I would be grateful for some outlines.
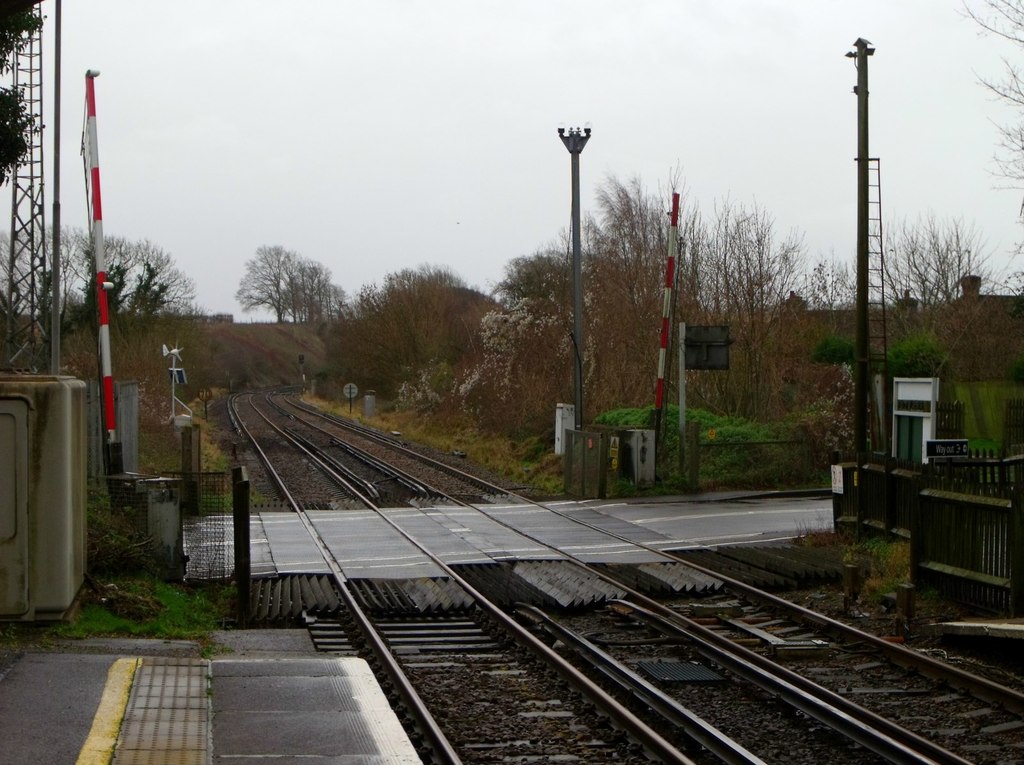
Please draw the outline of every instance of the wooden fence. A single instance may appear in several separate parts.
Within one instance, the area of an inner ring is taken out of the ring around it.
[[[954,439],[963,438],[965,433],[964,422],[964,405],[962,401],[957,400],[948,402],[938,402],[936,406],[935,436],[939,439]]]
[[[1013,399],[1006,401],[1004,413],[1004,424],[1003,441],[1004,449],[1011,453],[1018,453],[1024,446],[1024,399]]]
[[[911,540],[911,578],[916,585],[933,587],[947,597],[1015,617],[1024,613],[1024,457],[1000,459],[991,455],[974,454],[967,458],[921,464],[870,454],[842,457],[836,453],[832,464],[841,475],[842,493],[833,494],[834,527],[846,530],[859,538],[872,535]]]

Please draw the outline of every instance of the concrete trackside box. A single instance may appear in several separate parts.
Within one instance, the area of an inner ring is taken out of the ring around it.
[[[71,606],[84,579],[86,560],[86,453],[85,382],[70,377],[8,374],[0,374],[0,619],[29,621],[60,619]]]

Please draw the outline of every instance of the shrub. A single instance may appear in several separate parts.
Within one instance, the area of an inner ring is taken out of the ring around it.
[[[687,410],[687,424],[696,424],[700,445],[700,480],[703,488],[779,488],[805,484],[814,479],[809,473],[809,446],[807,437],[801,437],[802,431],[786,423],[766,424],[695,408]],[[668,405],[663,415],[667,424],[658,458],[661,468],[659,478],[666,488],[680,488],[681,476],[673,476],[670,471],[678,462],[678,406]],[[651,428],[653,421],[653,410],[648,408],[610,410],[595,418],[595,423],[618,428]]]
[[[829,335],[821,340],[814,349],[811,356],[813,361],[826,364],[843,364],[852,365],[854,361],[854,354],[855,346],[854,341],[846,337],[835,335]]]
[[[124,575],[142,573],[156,573],[158,568],[152,553],[152,541],[147,532],[140,523],[136,513],[130,508],[113,507],[105,494],[96,493],[90,496],[87,505],[87,558],[90,575]]]
[[[894,377],[940,377],[948,361],[948,355],[937,338],[932,335],[917,335],[908,337],[893,344],[889,351],[888,358],[889,374]]]
[[[853,441],[853,380],[851,367],[845,366],[830,368],[828,377],[823,379],[818,397],[807,406],[791,414],[787,421],[799,432],[805,434],[809,457],[815,469],[827,469],[833,451],[845,448]]]

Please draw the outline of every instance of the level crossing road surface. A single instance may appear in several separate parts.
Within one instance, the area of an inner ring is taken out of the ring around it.
[[[384,518],[390,519],[450,565],[476,563],[557,560],[568,554],[589,563],[650,563],[662,560],[656,551],[784,541],[809,531],[832,529],[831,497],[820,491],[801,495],[717,495],[632,501],[574,501],[549,503],[545,506],[526,504],[395,508],[379,511],[313,511],[308,516],[348,579],[404,579],[442,576],[442,571],[415,545],[395,532]],[[252,575],[327,574],[330,570],[296,513],[266,511],[252,518]]]
[[[651,546],[660,549],[678,549],[743,544],[763,544],[773,541],[783,541],[809,532],[833,530],[832,496],[826,490],[812,490],[807,492],[780,494],[744,494],[728,493],[633,500],[628,502],[596,500],[564,503],[549,503],[552,508],[589,522],[593,516],[585,511],[592,510],[602,517],[629,523],[660,534],[669,541],[653,542]]]

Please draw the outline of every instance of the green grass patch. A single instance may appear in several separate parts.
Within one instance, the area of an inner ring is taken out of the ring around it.
[[[893,591],[900,585],[910,581],[910,543],[903,541],[895,541],[879,538],[870,538],[850,547],[846,551],[847,562],[859,562],[867,572],[861,592],[861,597],[870,602],[877,602],[885,595]]]
[[[94,583],[75,622],[52,627],[52,635],[68,638],[81,638],[101,636],[125,636],[149,638],[206,641],[213,630],[220,629],[225,619],[233,613],[234,588],[224,585],[206,585],[194,587],[178,584],[169,584],[150,577],[120,578]]]

